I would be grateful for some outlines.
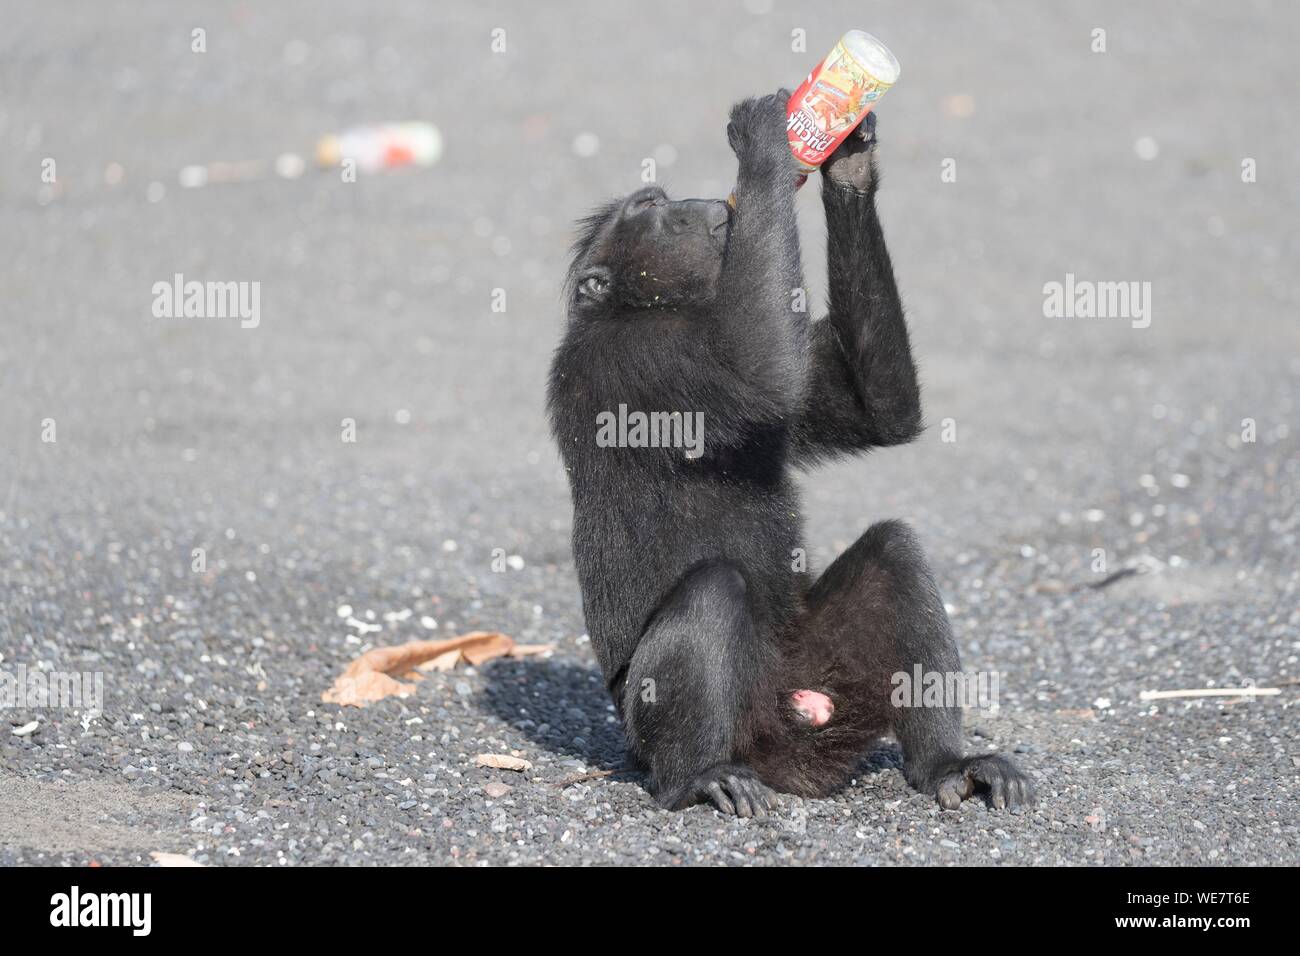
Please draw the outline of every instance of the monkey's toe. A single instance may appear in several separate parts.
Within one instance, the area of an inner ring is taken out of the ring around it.
[[[936,796],[943,809],[958,809],[962,801],[979,792],[987,792],[992,806],[996,809],[1013,809],[1030,805],[1037,799],[1033,787],[1028,777],[1006,758],[999,755],[984,755],[961,759],[941,774],[936,785]]]
[[[742,765],[718,765],[702,774],[690,785],[689,789],[696,802],[703,800],[710,802],[722,813],[746,818],[753,817],[763,818],[779,805],[776,793],[764,784],[753,771]]]
[[[730,797],[735,810],[727,811],[724,806],[718,805],[725,812],[734,812],[737,816],[745,818],[754,817],[765,818],[769,810],[775,809],[777,805],[776,793],[755,778],[749,778],[732,774],[725,777],[725,788]]]

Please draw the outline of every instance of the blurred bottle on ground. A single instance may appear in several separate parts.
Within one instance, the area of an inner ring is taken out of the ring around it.
[[[359,172],[370,173],[410,165],[430,167],[440,158],[442,150],[442,138],[437,128],[429,122],[409,122],[376,124],[353,127],[321,139],[316,148],[316,162],[322,166],[336,166],[348,159],[354,161]]]

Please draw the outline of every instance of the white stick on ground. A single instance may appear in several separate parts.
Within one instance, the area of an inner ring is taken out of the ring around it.
[[[1242,688],[1206,688],[1182,690],[1156,691],[1142,691],[1139,696],[1142,701],[1163,699],[1182,698],[1214,697],[1218,696],[1237,697],[1270,696],[1281,694],[1280,688],[1240,687]]]

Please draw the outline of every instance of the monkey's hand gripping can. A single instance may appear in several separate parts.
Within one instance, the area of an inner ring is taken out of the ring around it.
[[[898,61],[884,44],[870,34],[852,29],[843,36],[822,63],[812,71],[788,101],[787,133],[790,146],[804,175],[815,171],[856,127],[884,94],[896,83],[900,73]]]

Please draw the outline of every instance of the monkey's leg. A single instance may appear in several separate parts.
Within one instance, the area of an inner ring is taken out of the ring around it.
[[[629,664],[622,693],[622,710],[629,747],[650,770],[650,789],[662,806],[677,810],[706,799],[725,812],[745,816],[763,816],[775,803],[775,795],[736,757],[747,746],[749,702],[771,672],[776,654],[759,644],[748,609],[745,580],[734,565],[718,562],[701,565],[685,575],[651,620]]]
[[[902,674],[910,681],[918,664],[924,674],[950,675],[961,672],[958,653],[934,578],[911,531],[899,521],[876,523],[825,571],[807,595],[808,611],[802,624],[791,679],[796,692],[807,689],[827,695],[834,708],[825,724],[803,731],[807,782],[817,773],[846,776],[852,770],[865,738],[886,730],[896,735],[904,754],[904,775],[914,788],[934,795],[949,810],[979,790],[987,790],[995,807],[1024,805],[1033,799],[1029,781],[1011,762],[998,755],[962,757],[961,701],[911,701],[909,706],[893,706],[894,675]],[[798,713],[799,701],[791,700],[791,708]]]

